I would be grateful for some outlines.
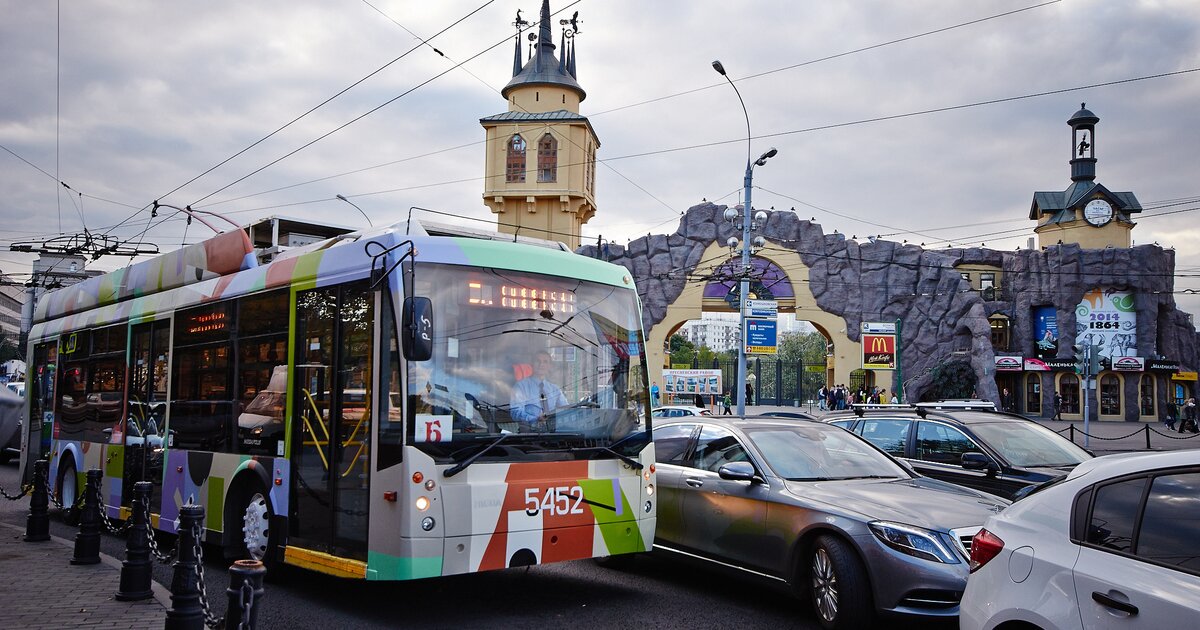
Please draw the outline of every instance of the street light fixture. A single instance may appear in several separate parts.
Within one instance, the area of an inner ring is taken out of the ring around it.
[[[739,318],[741,333],[741,341],[738,349],[737,384],[737,412],[739,416],[745,416],[747,370],[746,361],[746,302],[749,291],[749,278],[751,262],[751,246],[763,247],[765,240],[760,236],[751,241],[751,228],[756,228],[765,223],[767,219],[766,213],[761,211],[752,215],[751,197],[753,170],[754,166],[764,166],[767,160],[777,155],[777,149],[772,147],[756,160],[752,160],[751,143],[752,137],[748,112],[738,89],[730,78],[719,60],[713,60],[712,65],[714,70],[724,77],[734,90],[742,107],[746,122],[747,134],[747,159],[744,180],[743,210],[741,214],[742,241],[743,246],[741,251],[742,265],[739,284]],[[740,217],[736,209],[730,208],[725,211],[725,219],[734,222]]]
[[[343,201],[356,208],[364,217],[368,222],[369,226],[373,227],[373,224],[368,216],[362,209],[352,202],[347,198],[341,194],[336,194],[336,198]]]

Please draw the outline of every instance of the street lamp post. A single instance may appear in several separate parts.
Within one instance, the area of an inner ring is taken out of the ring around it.
[[[341,194],[336,194],[336,198],[343,201],[352,206],[356,208],[364,217],[368,222],[369,226],[373,227],[373,224],[370,219],[368,215],[358,206],[349,200],[348,198]]]
[[[712,67],[726,79],[734,90],[742,107],[747,126],[747,159],[744,180],[743,210],[741,214],[742,244],[741,256],[742,262],[739,284],[739,318],[741,337],[738,350],[737,383],[737,412],[739,416],[745,416],[746,390],[746,344],[747,338],[746,315],[746,302],[749,291],[749,278],[751,262],[751,229],[766,220],[766,215],[763,211],[755,214],[752,221],[752,207],[751,200],[753,169],[755,165],[764,165],[769,158],[774,157],[777,153],[776,148],[771,148],[756,160],[752,160],[750,122],[745,104],[736,86],[728,76],[720,60],[713,60]],[[734,221],[738,220],[738,213],[734,208],[726,209],[725,216],[727,220]]]

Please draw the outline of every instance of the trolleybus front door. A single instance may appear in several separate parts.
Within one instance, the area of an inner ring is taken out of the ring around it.
[[[288,545],[364,560],[367,540],[372,364],[374,356],[374,293],[369,292],[365,281],[341,286],[304,291],[297,294],[293,386],[292,454],[295,484]]]

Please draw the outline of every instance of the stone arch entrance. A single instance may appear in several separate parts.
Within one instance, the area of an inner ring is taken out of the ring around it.
[[[796,312],[797,318],[808,322],[829,341],[825,383],[849,382],[850,371],[860,368],[861,357],[859,343],[848,338],[844,319],[820,309],[809,287],[809,269],[796,252],[776,247],[768,247],[754,256],[785,273],[789,289],[780,301],[780,312]],[[677,298],[667,306],[663,318],[648,331],[647,340],[648,364],[651,370],[651,380],[661,380],[661,369],[669,367],[669,338],[687,321],[701,318],[704,312],[737,312],[716,295],[720,280],[711,280],[704,282],[687,282]],[[730,258],[728,250],[715,240],[705,247],[697,257],[700,262],[691,275],[711,278]]]

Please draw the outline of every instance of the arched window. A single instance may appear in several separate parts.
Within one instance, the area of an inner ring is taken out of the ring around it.
[[[1100,377],[1100,415],[1119,415],[1121,412],[1121,380],[1117,375],[1109,373]]]
[[[1027,414],[1037,415],[1041,415],[1041,376],[1036,373],[1031,373],[1026,376],[1026,380],[1025,405]]]
[[[538,144],[538,182],[556,182],[557,166],[557,141],[551,133],[548,132],[543,135]]]
[[[1156,388],[1155,381],[1156,377],[1152,374],[1143,374],[1141,378],[1140,387],[1140,415],[1148,417],[1156,417],[1156,408],[1155,393]]]
[[[526,181],[526,141],[518,134],[514,134],[509,142],[507,149],[506,172],[506,182],[511,183],[521,183]]]
[[[586,189],[589,194],[595,194],[594,184],[595,182],[595,149],[590,146],[588,148],[588,160],[586,174]]]
[[[1059,392],[1063,399],[1062,406],[1062,413],[1069,414],[1080,414],[1080,395],[1079,380],[1077,376],[1073,374],[1063,374],[1059,382]]]

